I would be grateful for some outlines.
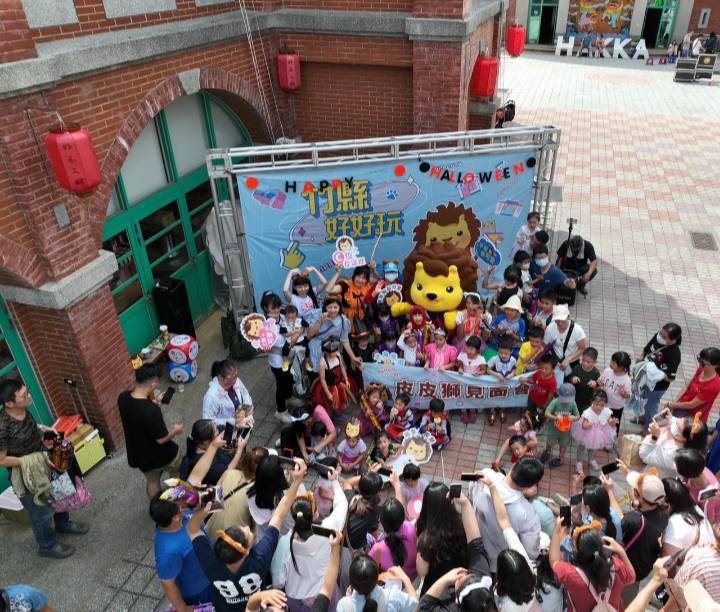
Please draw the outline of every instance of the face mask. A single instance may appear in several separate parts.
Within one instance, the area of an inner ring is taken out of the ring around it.
[[[549,258],[545,257],[544,258],[536,259],[535,260],[536,265],[537,265],[541,268],[545,267],[549,262]]]
[[[667,341],[663,338],[659,332],[656,335],[656,342],[662,346],[666,345],[667,343]]]
[[[530,263],[528,262],[521,264],[521,269],[524,270],[529,270],[530,266]]]
[[[392,283],[396,281],[398,277],[398,273],[390,272],[385,274],[385,277],[384,277],[387,282]]]

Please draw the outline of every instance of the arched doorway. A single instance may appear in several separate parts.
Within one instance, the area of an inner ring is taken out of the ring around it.
[[[171,276],[185,281],[193,319],[198,324],[213,310],[212,268],[203,237],[203,223],[212,210],[212,198],[204,157],[207,148],[248,146],[252,144],[249,133],[242,122],[226,103],[208,92],[179,97],[148,124],[132,146],[119,174],[109,205],[102,239],[104,249],[115,253],[119,269],[109,282],[121,326],[130,352],[136,352],[157,336],[159,323],[152,298],[152,288],[159,278]]]

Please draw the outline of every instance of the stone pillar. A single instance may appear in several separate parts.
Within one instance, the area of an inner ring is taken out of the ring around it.
[[[569,6],[569,0],[559,0],[557,10],[556,21],[556,25],[555,29],[556,35],[564,35],[567,26]]]
[[[21,0],[1,0],[0,5],[0,64],[12,62],[30,58],[37,57],[37,53],[35,47]]]
[[[647,6],[647,0],[635,0],[629,31],[629,35],[632,37],[641,37]],[[647,40],[645,45],[649,47],[654,46],[654,40],[649,45]]]

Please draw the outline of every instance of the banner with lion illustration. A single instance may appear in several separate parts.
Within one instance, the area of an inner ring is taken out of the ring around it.
[[[536,150],[522,152],[444,157],[397,162],[385,161],[311,169],[273,171],[237,175],[255,298],[258,305],[263,291],[270,290],[280,294],[288,270],[313,266],[327,277],[332,275],[337,262],[375,259],[381,272],[383,260],[398,260],[405,298],[410,298],[414,278],[422,269],[431,276],[438,264],[451,271],[464,292],[477,290],[480,274],[489,266],[497,268],[494,278],[501,277],[502,269],[510,263],[516,234],[529,212],[536,161]],[[355,250],[340,253],[346,244]],[[350,268],[342,274],[351,275]]]

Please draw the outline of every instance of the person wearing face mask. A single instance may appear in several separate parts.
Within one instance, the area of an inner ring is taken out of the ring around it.
[[[575,272],[578,276],[577,288],[583,295],[587,295],[586,284],[590,282],[597,274],[598,270],[598,262],[594,247],[589,241],[585,240],[579,235],[574,235],[570,239],[563,242],[557,252],[556,266],[564,270],[569,270]]]
[[[631,422],[638,424],[642,423],[644,432],[648,431],[650,424],[657,413],[660,400],[674,380],[681,361],[681,352],[680,347],[682,340],[682,330],[680,326],[671,322],[664,325],[657,333],[645,346],[642,353],[641,362],[651,362],[663,374],[663,378],[659,380],[651,387],[651,383],[646,382],[642,387],[640,392],[644,403],[644,415],[641,419],[631,419]],[[635,380],[637,365],[632,368],[633,380]]]
[[[691,448],[704,451],[707,445],[708,435],[707,425],[699,419],[679,418],[673,416],[667,421],[667,425],[661,425],[661,419],[651,421],[648,435],[642,441],[639,450],[640,457],[646,465],[656,468],[660,477],[677,477],[677,472],[674,461],[676,452],[682,448]],[[661,413],[660,417],[665,417],[668,413]]]
[[[576,289],[576,284],[575,280],[571,279],[558,267],[550,262],[549,255],[549,250],[546,244],[537,244],[533,250],[533,260],[530,266],[530,271],[534,285],[540,295],[561,285],[571,289]]]

